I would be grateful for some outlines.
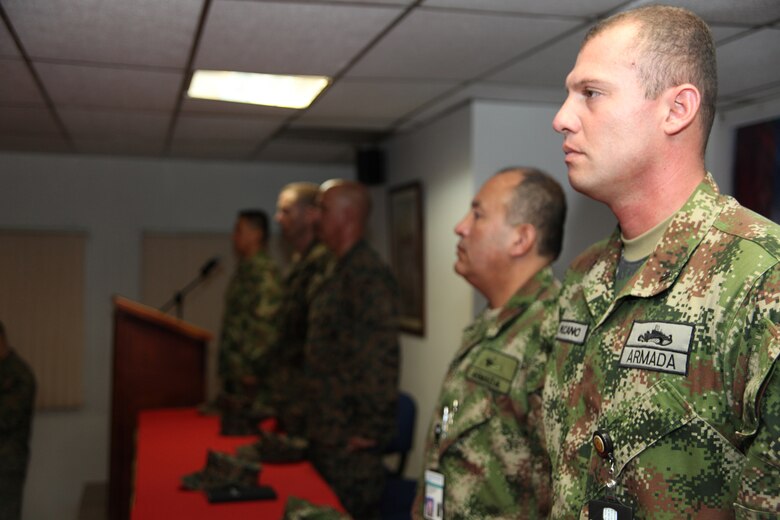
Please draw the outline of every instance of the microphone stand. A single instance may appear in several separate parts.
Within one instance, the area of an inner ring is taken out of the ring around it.
[[[191,281],[184,287],[176,292],[170,300],[163,305],[160,309],[161,312],[167,312],[172,306],[176,305],[176,314],[177,318],[182,319],[182,309],[184,297],[194,288],[207,278],[208,272],[202,272],[198,276]]]

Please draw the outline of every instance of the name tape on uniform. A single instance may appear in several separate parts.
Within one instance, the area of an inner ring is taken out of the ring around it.
[[[504,394],[508,393],[511,383],[514,378],[519,364],[519,360],[506,354],[490,349],[485,349],[479,353],[476,360],[467,370],[467,378],[481,385],[486,386],[495,391]]]
[[[584,344],[588,330],[588,324],[572,321],[562,320],[558,326],[558,330],[556,335],[556,339],[566,342],[578,344]]]
[[[657,322],[643,322],[635,321],[621,355],[619,366],[626,368],[637,368],[683,375],[687,374],[688,361],[694,330],[693,325],[685,323]]]

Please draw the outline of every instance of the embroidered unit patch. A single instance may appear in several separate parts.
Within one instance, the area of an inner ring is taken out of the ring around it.
[[[632,328],[621,355],[619,366],[626,368],[636,368],[683,375],[687,375],[688,360],[694,329],[693,325],[685,323],[657,322],[637,322],[633,323]]]
[[[513,380],[519,364],[519,361],[515,358],[492,349],[486,349],[479,353],[476,360],[467,370],[467,378],[500,393],[508,393],[510,385]]]

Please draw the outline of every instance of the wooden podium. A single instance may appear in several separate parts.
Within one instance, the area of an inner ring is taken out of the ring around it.
[[[110,520],[125,520],[129,518],[131,504],[136,431],[138,412],[143,409],[173,407],[191,407],[203,402],[205,398],[206,346],[211,337],[209,332],[145,305],[117,296],[114,300],[114,328],[113,369],[108,510]]]

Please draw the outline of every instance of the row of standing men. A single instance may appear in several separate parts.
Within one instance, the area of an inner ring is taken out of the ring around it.
[[[560,253],[566,205],[561,187],[547,174],[530,167],[507,167],[484,183],[455,232],[459,237],[455,270],[487,298],[488,306],[464,332],[462,343],[447,371],[427,437],[423,473],[412,513],[414,518],[656,518],[774,518],[780,512],[780,376],[775,369],[780,350],[780,228],[720,193],[703,160],[716,109],[717,79],[714,44],[708,26],[691,11],[665,5],[628,10],[600,22],[588,33],[566,82],[567,96],[552,125],[564,137],[563,150],[572,188],[610,207],[619,223],[612,235],[586,250],[570,265],[561,285],[549,267]],[[395,285],[386,268],[360,239],[337,242],[338,231],[365,221],[366,193],[357,183],[340,183],[343,197],[326,185],[320,196],[321,239],[334,256],[318,290],[297,292],[310,297],[305,337],[299,337],[303,381],[289,387],[306,388],[305,431],[315,445],[314,459],[354,518],[372,518],[379,489],[369,475],[392,424],[398,356],[394,325],[397,310]],[[284,221],[284,197],[280,196],[278,219],[289,240]],[[351,206],[353,217],[337,220],[333,215]]]

